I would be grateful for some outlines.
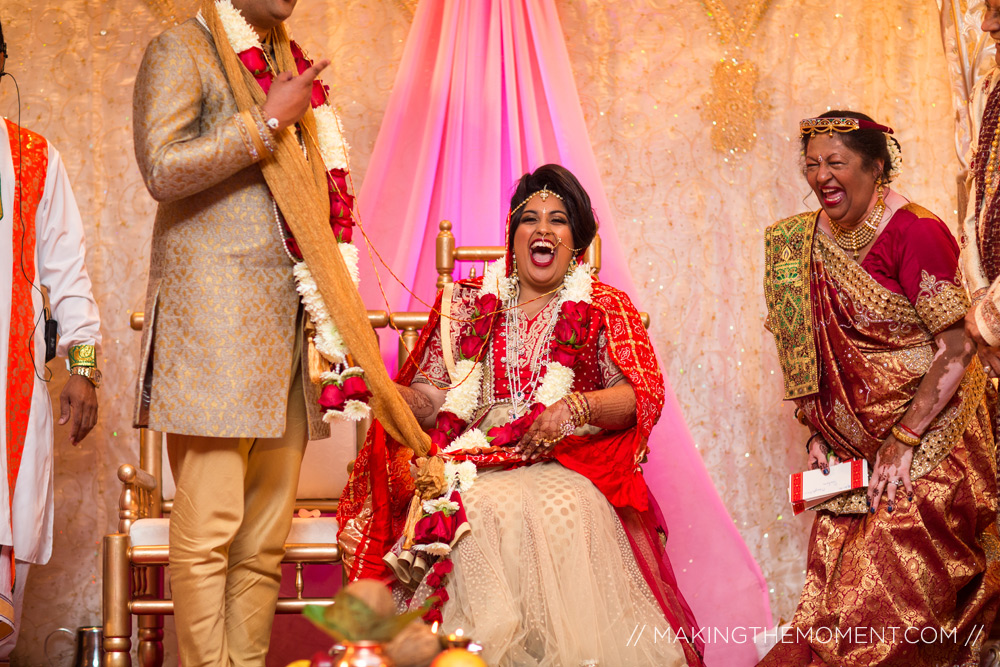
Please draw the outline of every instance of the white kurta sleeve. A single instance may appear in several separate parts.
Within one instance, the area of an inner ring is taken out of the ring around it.
[[[101,337],[98,307],[92,293],[91,281],[85,265],[85,245],[83,224],[65,168],[57,150],[49,143],[48,167],[44,195],[39,206],[36,219],[38,270],[39,282],[48,288],[53,318],[57,321],[60,338],[57,352],[58,356],[66,356],[70,347],[82,344],[100,345]]]

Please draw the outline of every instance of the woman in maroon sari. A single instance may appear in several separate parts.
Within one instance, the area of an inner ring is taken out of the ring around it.
[[[998,607],[997,494],[995,451],[983,369],[962,326],[969,303],[958,268],[958,246],[948,229],[936,216],[887,187],[899,170],[899,147],[888,128],[859,113],[834,111],[801,123],[806,178],[823,209],[784,220],[767,229],[765,286],[769,328],[775,336],[785,381],[785,397],[796,401],[798,417],[812,432],[806,444],[809,466],[827,471],[830,462],[861,458],[871,466],[870,487],[841,495],[817,507],[808,556],[806,581],[790,633],[759,663],[764,666],[827,665],[839,667],[902,666],[976,666]]]
[[[428,324],[397,380],[401,393],[430,434],[439,455],[420,461],[415,479],[410,472],[410,451],[388,438],[376,422],[355,465],[340,505],[341,541],[350,578],[392,578],[403,606],[431,605],[426,620],[440,620],[447,631],[461,628],[483,644],[487,663],[500,666],[624,665],[700,666],[702,643],[694,638],[695,621],[679,592],[663,547],[664,525],[638,467],[664,400],[663,380],[640,317],[626,295],[592,278],[590,268],[576,261],[595,236],[596,226],[588,195],[573,175],[559,165],[546,165],[522,178],[512,198],[508,229],[508,257],[489,266],[483,277],[450,285],[440,294]]]

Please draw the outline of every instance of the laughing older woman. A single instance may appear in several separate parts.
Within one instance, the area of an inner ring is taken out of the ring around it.
[[[792,624],[794,635],[774,648],[760,664],[768,667],[823,664],[837,667],[975,665],[999,604],[996,526],[997,483],[993,439],[984,394],[986,378],[962,325],[969,304],[958,268],[958,246],[942,220],[887,187],[898,171],[898,146],[889,129],[856,112],[834,111],[800,123],[807,181],[823,208],[778,222],[767,230],[765,288],[769,308],[768,325],[775,336],[785,381],[785,398],[795,400],[800,418],[813,432],[806,445],[810,467],[827,469],[828,460],[864,459],[872,469],[870,487],[837,497],[817,507],[809,551],[806,583]]]

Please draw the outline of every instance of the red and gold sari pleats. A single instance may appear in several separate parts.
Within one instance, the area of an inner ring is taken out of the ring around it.
[[[990,415],[984,398],[985,376],[977,359],[969,367],[957,393],[933,423],[913,459],[914,496],[911,502],[901,488],[892,514],[882,503],[876,515],[868,513],[864,492],[840,495],[817,512],[808,555],[806,580],[791,632],[760,664],[768,667],[822,664],[839,667],[898,666],[902,667],[975,666],[1000,602],[1000,567],[996,526],[997,494],[995,451]],[[909,299],[884,288],[823,235],[816,235],[811,280],[813,317],[821,372],[820,392],[798,400],[801,407],[841,458],[861,457],[872,463],[883,440],[908,407],[933,358],[933,338]]]

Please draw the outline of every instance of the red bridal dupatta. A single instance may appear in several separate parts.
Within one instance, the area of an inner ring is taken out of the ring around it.
[[[807,576],[791,632],[760,664],[768,667],[825,664],[839,667],[975,665],[997,609],[999,578],[995,521],[997,497],[995,453],[990,415],[984,396],[986,378],[978,358],[973,358],[956,393],[928,428],[912,462],[913,501],[900,486],[893,513],[882,502],[876,515],[869,514],[864,489],[838,496],[817,508],[807,559]],[[819,431],[840,459],[862,458],[873,464],[880,445],[908,408],[935,355],[934,335],[962,320],[969,304],[958,273],[958,247],[944,223],[923,208],[910,204],[896,212],[861,264],[853,261],[825,234],[817,230],[817,213],[807,213],[779,222],[767,231],[765,289],[768,305],[768,326],[776,338],[788,399],[794,399],[814,429]]]
[[[594,282],[592,304],[601,317],[592,318],[589,345],[595,345],[596,329],[604,326],[610,355],[636,393],[637,424],[623,431],[603,431],[592,436],[568,436],[554,449],[554,458],[565,467],[586,477],[601,491],[615,509],[626,532],[639,568],[674,632],[683,637],[694,637],[697,654],[688,641],[681,641],[689,665],[700,665],[704,644],[698,638],[694,616],[677,589],[677,584],[663,545],[667,535],[659,509],[645,484],[639,464],[647,450],[646,443],[664,402],[664,384],[649,338],[633,305],[623,293],[600,282]],[[349,579],[390,577],[390,570],[382,560],[402,533],[414,488],[410,470],[411,451],[390,438],[377,421],[370,430],[365,444],[356,461],[339,505],[340,537]],[[439,322],[443,297],[439,294],[428,323],[396,380],[408,386],[418,373],[418,365]],[[573,389],[587,391],[595,387],[581,385],[590,374],[578,373]],[[576,363],[592,363],[597,355],[583,352]],[[481,278],[458,283],[460,287],[478,288]],[[526,464],[505,462],[505,468]]]

